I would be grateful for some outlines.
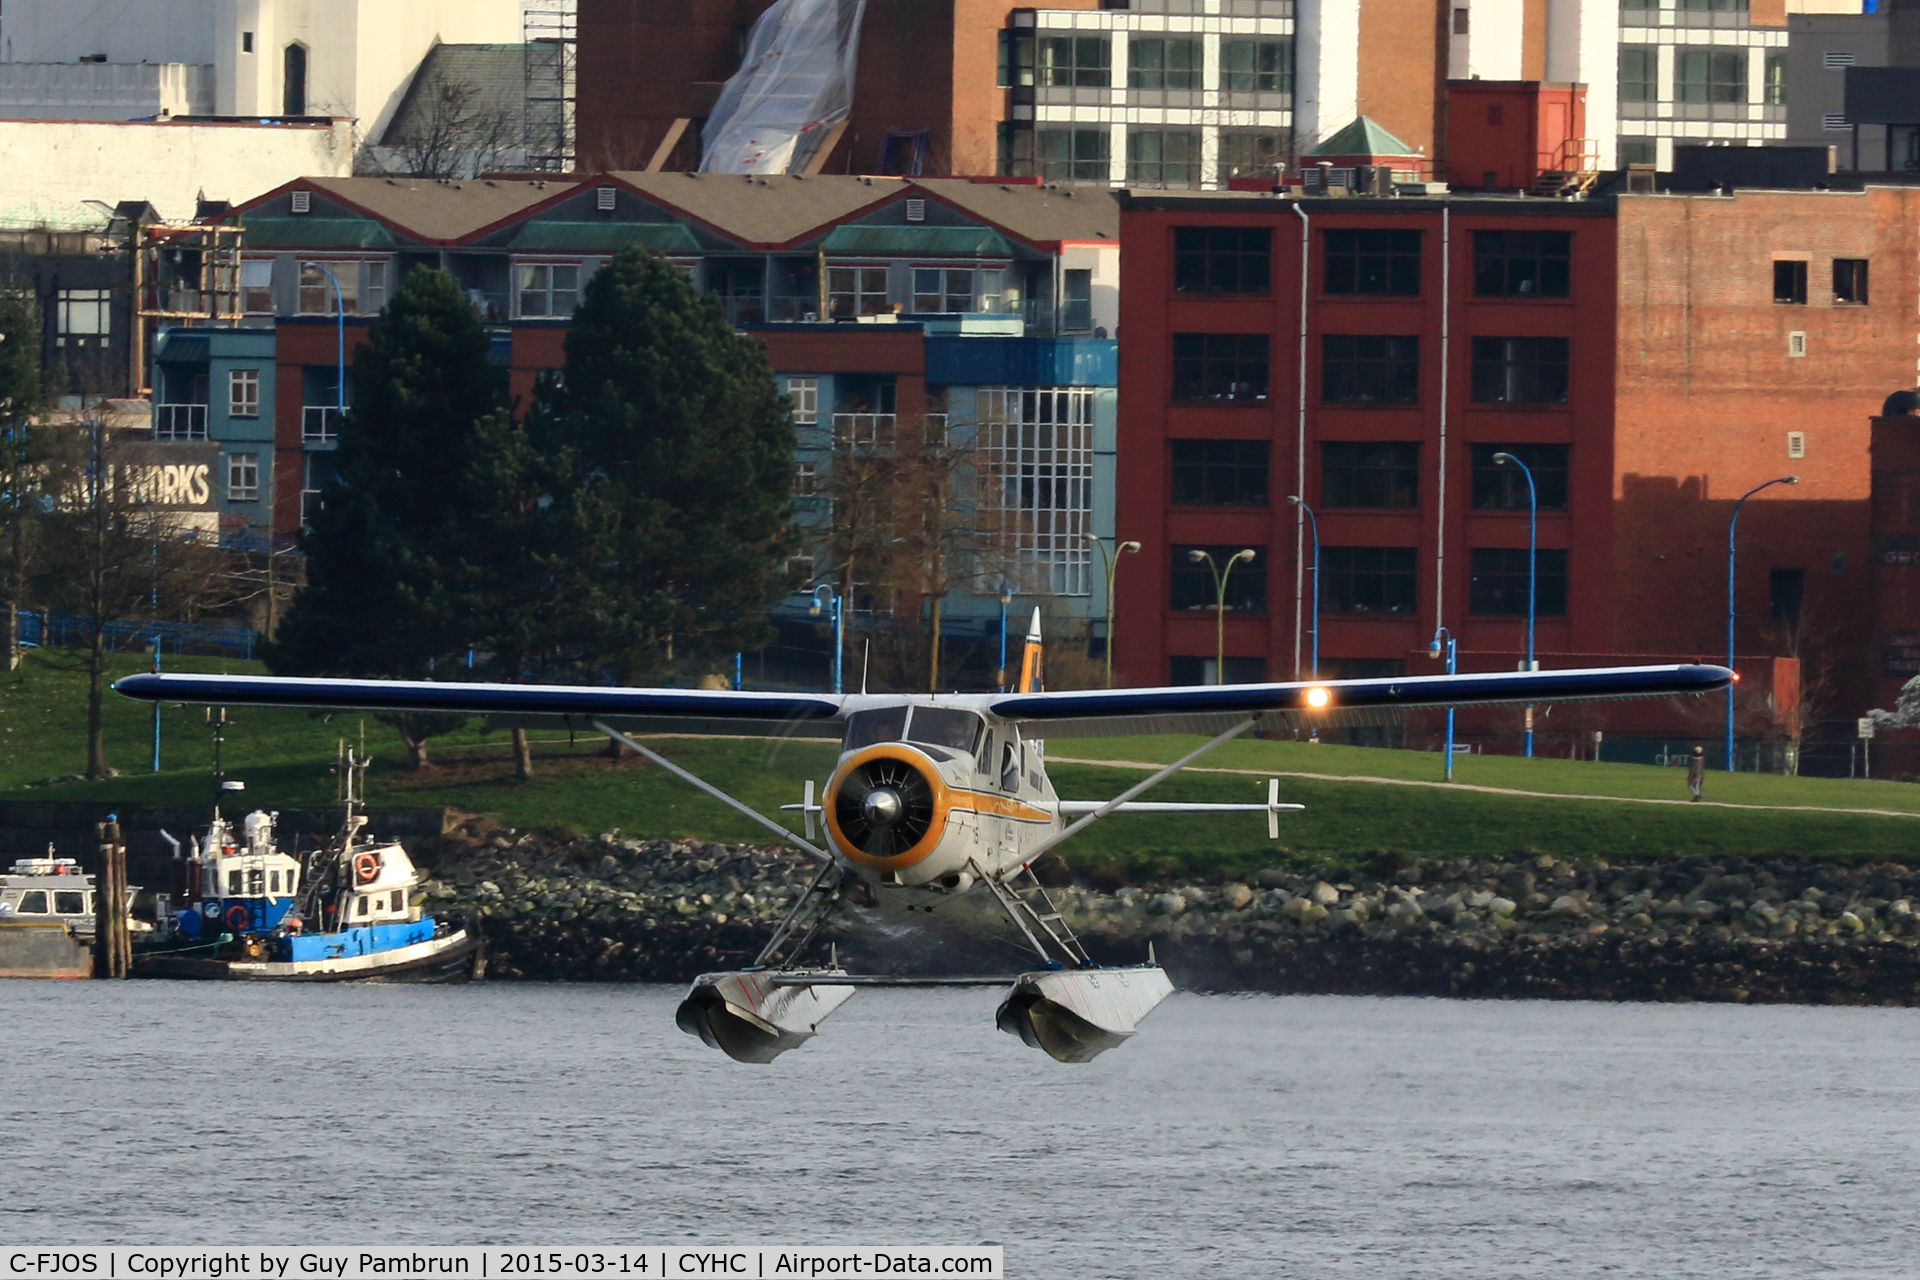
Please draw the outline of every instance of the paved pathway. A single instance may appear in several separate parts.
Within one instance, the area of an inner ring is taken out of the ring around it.
[[[1439,781],[1386,778],[1368,775],[1341,775],[1300,771],[1288,771],[1191,765],[1183,772],[1240,775],[1259,777],[1287,777],[1329,781],[1443,789],[1556,800],[1576,800],[1690,807],[1713,807],[1743,810],[1807,812],[1920,819],[1920,812],[1870,808],[1804,805],[1761,805],[1718,801],[1635,797],[1599,794],[1550,792]],[[1076,758],[1048,754],[1048,764],[1069,764],[1147,770],[1161,769],[1166,762]]]

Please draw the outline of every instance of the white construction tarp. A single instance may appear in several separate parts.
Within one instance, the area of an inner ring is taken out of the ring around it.
[[[859,33],[866,0],[778,0],[753,26],[741,68],[726,83],[706,124],[701,171],[735,174],[787,172],[803,135],[812,130],[823,130],[847,117],[853,93]]]

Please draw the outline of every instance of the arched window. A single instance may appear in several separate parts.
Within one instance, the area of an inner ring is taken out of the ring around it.
[[[293,43],[286,46],[283,58],[283,116],[303,116],[307,114],[307,47],[299,43]]]

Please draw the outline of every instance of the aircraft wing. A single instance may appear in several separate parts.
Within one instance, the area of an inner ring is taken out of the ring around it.
[[[1299,723],[1344,724],[1384,720],[1409,709],[1698,695],[1723,690],[1735,679],[1729,668],[1704,664],[1673,665],[1377,678],[1359,680],[1015,693],[983,698],[984,710],[1029,725],[1035,737],[1056,738],[1163,733],[1218,733],[1256,714],[1276,725]]]
[[[789,725],[807,721],[837,722],[845,699],[837,695],[769,693],[747,691],[422,681],[152,673],[127,676],[114,682],[114,691],[142,700],[230,706],[299,707],[398,712],[459,713],[505,717],[578,717],[582,722],[597,718],[615,723],[637,718],[730,723],[732,733],[741,731],[737,722]]]

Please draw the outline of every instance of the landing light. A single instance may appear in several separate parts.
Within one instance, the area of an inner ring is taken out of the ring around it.
[[[1315,708],[1322,708],[1327,706],[1330,700],[1330,694],[1327,689],[1315,687],[1307,691],[1306,701],[1309,706]]]

